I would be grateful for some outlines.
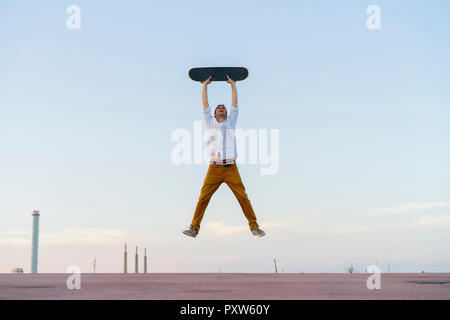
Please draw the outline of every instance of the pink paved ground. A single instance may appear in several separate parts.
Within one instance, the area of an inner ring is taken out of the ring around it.
[[[440,284],[417,284],[416,281],[450,281],[450,273],[429,273],[425,274],[399,273],[381,274],[381,290],[369,290],[366,286],[366,281],[370,274],[281,274],[207,273],[193,273],[189,274],[163,273],[155,274],[81,274],[81,290],[70,290],[66,288],[66,280],[70,274],[0,274],[0,299],[176,299],[194,300],[198,299],[215,300],[282,299],[288,300],[309,299],[450,299],[450,283]]]

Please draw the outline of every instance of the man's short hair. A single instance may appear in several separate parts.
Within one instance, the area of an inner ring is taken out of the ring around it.
[[[214,111],[214,117],[216,117],[216,111],[218,107],[224,107],[226,109],[225,105],[224,104],[220,104],[218,105],[217,105]]]

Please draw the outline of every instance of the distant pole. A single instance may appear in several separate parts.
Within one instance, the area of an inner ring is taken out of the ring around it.
[[[276,273],[278,273],[276,261],[274,258],[275,272]]]
[[[145,247],[144,260],[144,273],[147,273],[147,252]]]
[[[136,246],[135,262],[135,273],[138,273],[138,247]]]
[[[124,259],[124,273],[127,273],[127,245],[125,244]]]
[[[40,214],[38,210],[34,210],[32,214],[33,219],[32,236],[32,252],[31,269],[31,273],[37,273],[38,271],[38,246],[39,226],[39,218]]]

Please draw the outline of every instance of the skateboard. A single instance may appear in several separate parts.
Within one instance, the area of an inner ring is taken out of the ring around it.
[[[246,79],[248,76],[248,70],[244,67],[204,67],[200,68],[193,68],[189,70],[189,77],[193,80],[202,82],[209,78],[208,77],[212,75],[211,81],[227,81],[227,75],[234,81],[240,81]]]

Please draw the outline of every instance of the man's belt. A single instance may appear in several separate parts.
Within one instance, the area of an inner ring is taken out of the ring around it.
[[[225,166],[231,165],[235,163],[235,160],[232,160],[227,162],[227,160],[211,160],[210,163],[213,164]]]

